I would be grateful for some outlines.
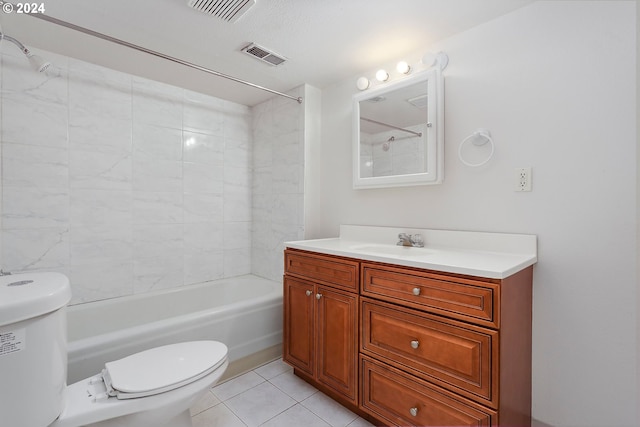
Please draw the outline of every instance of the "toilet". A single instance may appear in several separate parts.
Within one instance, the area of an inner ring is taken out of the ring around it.
[[[228,366],[227,347],[218,341],[190,341],[153,348],[106,364],[102,371],[91,377],[67,386],[66,319],[66,306],[72,297],[68,277],[58,273],[27,273],[0,276],[0,424],[15,427],[191,427],[190,407],[218,381]]]

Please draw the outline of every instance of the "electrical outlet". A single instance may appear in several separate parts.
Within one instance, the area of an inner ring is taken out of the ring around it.
[[[526,167],[524,168],[516,168],[515,179],[515,191],[522,192],[527,192],[532,191],[532,167]]]

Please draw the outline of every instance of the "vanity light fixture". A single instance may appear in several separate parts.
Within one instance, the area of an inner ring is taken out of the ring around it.
[[[417,65],[418,69],[420,70],[424,69],[437,68],[442,71],[447,67],[449,60],[447,53],[441,52],[434,53],[432,52],[428,52],[420,59],[423,66]],[[401,61],[397,63],[396,68],[397,72],[403,75],[410,75],[414,68],[406,61]],[[371,80],[363,76],[357,79],[356,87],[361,91],[368,90],[371,86]],[[383,83],[390,81],[390,75],[385,69],[381,69],[376,72],[375,77],[378,82]],[[403,78],[403,76],[398,77]]]
[[[397,64],[396,69],[397,71],[402,74],[409,74],[411,71],[411,66],[405,61],[401,61]]]
[[[381,82],[384,82],[388,80],[389,78],[389,74],[383,69],[381,69],[376,72],[376,79]]]
[[[364,77],[359,77],[356,83],[357,88],[362,91],[368,89],[370,85],[370,82],[368,78]]]

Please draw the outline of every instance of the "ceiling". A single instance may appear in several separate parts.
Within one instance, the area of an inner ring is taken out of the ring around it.
[[[532,3],[534,0],[261,0],[234,24],[188,7],[187,0],[46,0],[45,5],[47,15],[115,38],[263,86],[285,92],[304,83],[320,88],[374,69],[381,64],[399,59],[405,55],[427,49],[434,43]],[[26,15],[0,13],[0,23],[5,33],[19,39],[25,45],[77,58],[119,70],[206,93],[246,105],[254,105],[270,98],[271,94],[112,43]],[[250,42],[255,42],[287,58],[286,62],[278,66],[270,66],[239,51]]]

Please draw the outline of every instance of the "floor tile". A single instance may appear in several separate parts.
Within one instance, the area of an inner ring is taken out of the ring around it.
[[[292,370],[270,379],[269,381],[292,398],[299,402],[303,401],[312,395],[318,392],[318,390],[305,381],[294,375]]]
[[[223,404],[219,404],[211,408],[192,417],[193,427],[247,427],[232,411]]]
[[[269,382],[264,382],[224,402],[224,404],[228,407],[249,427],[256,427],[276,416],[297,403],[297,402],[281,391]]]
[[[297,404],[263,424],[261,427],[329,427],[331,426],[300,404]]]
[[[250,389],[266,381],[264,378],[252,371],[246,373],[223,383],[217,386],[212,389],[213,394],[221,401],[225,401]]]
[[[254,373],[255,372],[263,377],[268,380],[281,374],[288,371],[292,371],[292,367],[284,362],[280,359],[277,359],[258,368],[254,369]]]
[[[334,427],[346,427],[355,420],[358,416],[322,393],[316,393],[300,403],[315,414]]]
[[[190,409],[192,416],[204,411],[220,403],[220,400],[210,391],[209,391],[199,399]]]
[[[280,360],[276,360],[210,389],[191,409],[193,427],[360,427],[374,427],[374,426],[334,401],[294,374],[291,368]]]
[[[375,427],[374,425],[364,419],[360,417],[358,417],[358,418],[348,425],[348,427]]]

